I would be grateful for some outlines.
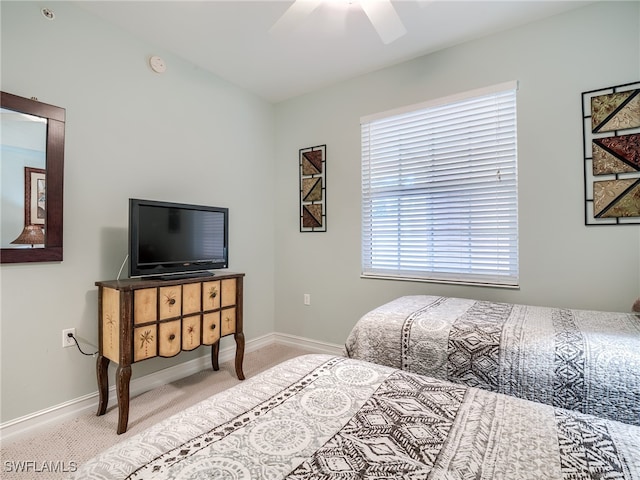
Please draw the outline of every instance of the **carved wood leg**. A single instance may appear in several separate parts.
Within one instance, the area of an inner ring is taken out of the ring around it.
[[[244,335],[241,331],[240,333],[235,333],[234,336],[236,342],[236,346],[235,367],[236,373],[239,380],[244,380],[245,378],[243,371],[243,362],[245,343]]]
[[[98,416],[105,414],[108,402],[108,367],[110,360],[102,355],[98,355],[96,363],[96,371],[99,396],[99,401],[97,415]]]
[[[219,355],[220,341],[218,340],[212,345],[211,350],[211,355],[212,367],[214,371],[218,371],[219,369],[219,364],[218,359]]]
[[[131,374],[131,366],[118,366],[116,373],[118,406],[119,408],[119,417],[117,434],[121,434],[127,431],[129,408],[129,389]]]

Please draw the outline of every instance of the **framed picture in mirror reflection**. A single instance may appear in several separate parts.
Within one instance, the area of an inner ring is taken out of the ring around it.
[[[46,170],[37,168],[25,167],[25,225],[44,225],[46,217]]]

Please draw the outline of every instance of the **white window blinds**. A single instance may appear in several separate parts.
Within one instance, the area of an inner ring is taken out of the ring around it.
[[[479,91],[364,118],[361,122],[362,166],[362,276],[387,277],[461,283],[518,286],[517,146],[516,141],[516,81]]]

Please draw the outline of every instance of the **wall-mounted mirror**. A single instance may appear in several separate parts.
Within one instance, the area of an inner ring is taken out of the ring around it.
[[[0,236],[0,263],[6,263],[63,261],[63,183],[65,124],[65,109],[0,91],[0,133],[0,183],[0,217],[1,221]]]

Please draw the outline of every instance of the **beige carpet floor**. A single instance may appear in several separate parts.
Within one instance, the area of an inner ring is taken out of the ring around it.
[[[72,469],[74,464],[79,465],[108,447],[143,430],[167,417],[238,383],[232,361],[220,363],[220,371],[206,370],[131,398],[129,415],[128,430],[120,436],[116,434],[118,415],[117,405],[110,404],[105,415],[98,417],[92,412],[46,429],[33,436],[3,443],[0,450],[0,478],[4,480],[54,480],[66,478],[70,473],[44,471],[52,465],[57,469]],[[309,352],[304,350],[280,345],[271,345],[246,354],[243,365],[243,371],[248,378],[283,361]]]

